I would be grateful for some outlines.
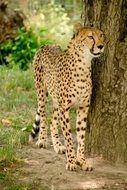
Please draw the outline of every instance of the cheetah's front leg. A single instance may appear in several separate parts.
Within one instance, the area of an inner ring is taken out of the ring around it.
[[[69,111],[64,109],[61,109],[61,113],[60,111],[61,115],[60,114],[61,125],[65,141],[66,149],[66,154],[67,160],[66,169],[73,170],[77,169],[76,168],[76,161],[75,152],[73,144],[72,136],[70,127],[69,118]]]
[[[79,109],[77,111],[77,119],[76,123],[77,135],[78,148],[77,149],[77,163],[81,166],[82,170],[90,171],[92,170],[92,166],[86,161],[85,156],[85,137],[86,123],[88,110],[88,106],[84,105],[83,107],[79,107]]]

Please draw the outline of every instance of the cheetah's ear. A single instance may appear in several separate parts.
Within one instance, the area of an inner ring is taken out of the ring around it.
[[[75,36],[82,28],[83,30],[83,25],[82,27],[81,23],[78,23],[74,24],[73,32]]]

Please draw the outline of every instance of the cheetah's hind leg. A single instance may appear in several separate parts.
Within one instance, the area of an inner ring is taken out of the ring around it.
[[[59,134],[58,130],[59,124],[59,119],[60,115],[58,107],[54,106],[53,107],[53,114],[52,123],[50,127],[51,131],[51,134],[53,146],[54,149],[57,154],[63,154],[67,151],[66,150],[65,146],[63,146],[59,138]]]

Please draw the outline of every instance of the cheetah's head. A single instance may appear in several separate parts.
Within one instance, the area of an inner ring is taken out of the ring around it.
[[[102,52],[103,54],[104,48],[104,36],[102,31],[93,27],[84,27],[80,24],[78,24],[76,30],[74,34],[74,38],[73,38],[77,47],[81,47],[79,48],[83,51],[85,48],[85,52],[89,53],[91,56],[92,57],[99,57]]]

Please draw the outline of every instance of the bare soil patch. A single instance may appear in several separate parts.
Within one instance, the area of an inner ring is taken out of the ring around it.
[[[100,189],[121,190],[127,190],[127,166],[123,165],[112,165],[105,161],[96,157],[91,159],[94,165],[94,169],[92,172],[88,172],[82,171],[78,167],[77,171],[68,171],[65,169],[66,159],[65,155],[60,155],[55,153],[53,149],[53,147],[48,147],[48,149],[39,149],[33,145],[28,145],[30,146],[26,146],[21,149],[22,158],[25,160],[25,164],[24,164],[19,168],[17,170],[15,175],[19,175],[20,179],[24,181],[24,182],[28,182],[32,184],[35,184],[33,190],[41,190],[45,189],[58,190],[84,190],[95,189],[102,190]]]

